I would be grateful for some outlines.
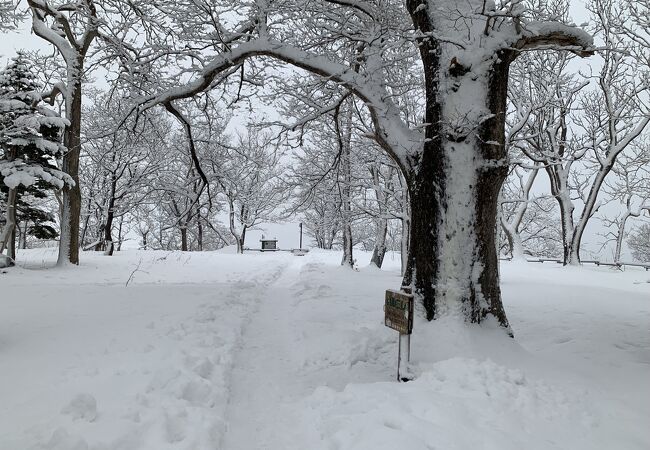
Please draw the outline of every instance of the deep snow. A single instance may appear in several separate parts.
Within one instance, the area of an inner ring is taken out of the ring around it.
[[[385,271],[365,267],[370,254],[358,253],[360,272],[339,267],[340,253],[313,251],[301,258],[286,253],[237,255],[224,252],[193,253],[126,251],[111,257],[85,252],[79,268],[48,268],[57,256],[51,249],[19,253],[18,266],[0,273],[0,449],[115,450],[213,449],[236,450],[261,449],[650,449],[650,273],[634,269],[619,271],[596,267],[567,268],[547,263],[506,262],[502,264],[503,293],[515,340],[489,324],[478,327],[444,321],[415,324],[412,356],[415,381],[395,383],[396,333],[382,325],[383,290],[400,286],[399,261],[388,256]]]

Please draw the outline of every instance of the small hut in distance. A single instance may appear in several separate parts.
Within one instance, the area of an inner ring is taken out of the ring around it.
[[[260,240],[261,244],[261,249],[259,250],[263,252],[266,251],[278,251],[279,249],[277,246],[277,238],[269,239],[263,236]]]

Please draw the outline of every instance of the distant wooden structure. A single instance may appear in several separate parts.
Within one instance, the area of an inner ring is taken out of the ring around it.
[[[277,239],[267,239],[263,237],[260,239],[261,245],[261,249],[259,250],[263,252],[266,251],[278,251],[279,249],[277,246]]]

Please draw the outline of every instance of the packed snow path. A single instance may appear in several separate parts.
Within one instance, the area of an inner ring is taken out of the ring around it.
[[[252,320],[245,329],[245,334],[235,355],[229,404],[226,412],[227,420],[226,433],[220,449],[284,449],[301,448],[304,442],[312,442],[319,436],[308,436],[309,429],[301,426],[299,420],[286,405],[310,394],[316,387],[300,374],[300,359],[296,358],[298,342],[293,338],[295,293],[291,290],[298,278],[303,259],[299,258],[285,272],[282,278],[272,285],[265,293],[264,298]]]
[[[402,385],[395,382],[396,333],[382,325],[383,290],[399,285],[398,258],[388,257],[385,271],[366,267],[369,254],[358,252],[361,271],[339,267],[340,253],[312,251],[305,257],[277,254],[122,252],[111,258],[87,253],[80,268],[43,269],[45,256],[35,253],[0,278],[0,449],[15,450],[396,450],[489,450],[567,450],[644,450],[650,447],[650,274],[641,270],[616,271],[605,268],[565,268],[555,265],[503,263],[503,297],[517,340],[513,340],[488,324],[478,327],[450,321],[417,324],[413,340],[416,380]]]

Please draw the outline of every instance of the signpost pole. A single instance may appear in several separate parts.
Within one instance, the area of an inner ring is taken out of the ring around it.
[[[302,241],[303,229],[303,225],[302,223],[303,222],[299,223],[300,233],[300,240],[299,249],[302,249]]]
[[[410,360],[410,334],[404,334],[400,333],[399,336],[398,362],[397,379],[399,381],[408,381],[409,379],[408,363]]]
[[[400,333],[399,337],[398,366],[398,381],[403,382],[409,381],[411,378],[408,368],[408,364],[410,360],[410,339],[411,335],[410,333],[406,334]],[[410,295],[412,292],[410,286],[402,286],[401,291]],[[409,316],[412,321],[413,319],[413,303],[409,302]]]
[[[386,294],[384,307],[385,315],[385,325],[399,332],[398,345],[397,378],[398,382],[405,382],[411,380],[412,376],[409,370],[408,364],[410,360],[410,336],[412,332],[414,308],[413,304],[414,300],[410,287],[402,287],[401,291],[386,290]]]

